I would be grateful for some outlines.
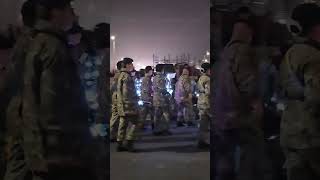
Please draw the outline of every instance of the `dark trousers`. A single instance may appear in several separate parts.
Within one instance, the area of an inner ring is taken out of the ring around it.
[[[265,145],[264,144],[263,134],[259,130],[253,129],[238,129],[230,130],[226,131],[216,132],[213,138],[214,154],[213,153],[214,166],[213,164],[214,169],[213,176],[216,178],[213,180],[263,180],[272,180],[272,172],[271,165],[267,158],[264,149]]]

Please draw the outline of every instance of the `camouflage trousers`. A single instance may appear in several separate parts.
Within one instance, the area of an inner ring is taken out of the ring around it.
[[[122,142],[126,140],[132,141],[136,140],[137,136],[138,128],[138,116],[136,115],[129,115],[125,116],[122,116],[120,117],[118,133],[117,140],[118,142]],[[129,123],[131,123],[130,126],[129,128]]]
[[[320,179],[320,158],[319,151],[320,153],[320,148],[300,149],[294,149],[284,148],[284,150],[286,158],[285,168],[287,169],[287,176],[288,180],[306,180],[308,179],[313,180]]]
[[[255,180],[259,179],[264,180],[272,180],[273,178],[271,164],[268,159],[266,154],[265,149],[264,141],[262,133],[258,130],[252,129],[243,129],[239,130],[227,130],[219,132],[215,131],[213,139],[214,144],[214,152],[213,159],[215,180]]]
[[[158,106],[160,107],[155,107],[154,125],[154,132],[161,132],[166,131],[170,129],[170,118],[169,107],[167,106]]]
[[[8,158],[6,166],[6,172],[4,178],[4,180],[41,180],[41,178],[39,177],[32,177],[32,174],[30,168],[28,168],[23,147],[22,146],[20,143],[15,143],[7,146],[9,152],[8,153]]]
[[[191,103],[181,103],[179,104],[178,105],[177,121],[179,122],[183,122],[183,121],[187,122],[191,122],[193,119],[194,114],[193,113],[193,107]]]
[[[139,122],[143,125],[144,125],[147,117],[149,115],[151,116],[151,120],[153,120],[154,114],[154,109],[152,105],[153,104],[144,103],[141,111],[141,122]]]
[[[118,131],[119,125],[119,121],[120,119],[118,114],[117,107],[116,105],[112,105],[112,110],[110,122],[110,139],[116,139]]]
[[[199,114],[200,118],[199,125],[200,123],[199,130],[199,135],[198,140],[201,141],[206,141],[208,138],[209,131],[208,130],[210,126],[210,124],[211,118],[209,113],[209,109],[199,109]]]

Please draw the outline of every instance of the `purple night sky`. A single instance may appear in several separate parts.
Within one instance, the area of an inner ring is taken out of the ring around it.
[[[116,36],[116,55],[117,59],[124,57],[132,57],[135,61],[135,67],[140,68],[139,66],[152,65],[152,55],[155,54],[163,58],[169,54],[174,58],[185,53],[190,53],[192,58],[202,58],[205,53],[210,47],[210,17],[209,0],[123,0],[112,0],[111,23],[111,34]],[[115,66],[115,58],[112,58],[111,66]]]

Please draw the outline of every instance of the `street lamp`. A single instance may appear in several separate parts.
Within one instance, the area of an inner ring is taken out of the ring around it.
[[[113,46],[112,53],[113,51],[113,57],[116,62],[116,53],[115,55],[116,50],[116,46],[115,42],[116,38],[113,34],[110,38],[112,40]]]
[[[206,54],[208,56],[210,56],[210,52],[208,50]]]

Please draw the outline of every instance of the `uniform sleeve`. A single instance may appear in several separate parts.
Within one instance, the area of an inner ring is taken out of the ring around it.
[[[253,98],[257,96],[258,86],[257,81],[258,83],[258,66],[256,61],[258,60],[254,59],[253,49],[246,45],[239,45],[238,49],[236,51],[235,57],[235,61],[232,68],[235,75],[234,76],[236,81],[237,87],[238,87],[240,92],[245,95],[249,98]]]
[[[205,88],[204,91],[206,95],[210,96],[210,79],[208,79],[205,84],[204,87]]]
[[[110,87],[112,93],[117,92],[117,85],[120,73],[116,72],[113,79],[112,79]]]
[[[119,115],[119,116],[123,116],[125,115],[124,108],[123,99],[123,95],[124,83],[125,85],[124,80],[124,78],[122,74],[123,73],[121,73],[118,80],[117,87],[117,108]]]
[[[308,62],[310,63],[305,64],[303,69],[304,73],[305,87],[305,100],[306,104],[310,107],[313,112],[315,112],[319,113],[320,101],[320,65],[319,60],[320,58],[312,57],[311,61]]]
[[[199,93],[203,92],[204,90],[202,87],[202,78],[200,78],[197,84],[197,89]]]

